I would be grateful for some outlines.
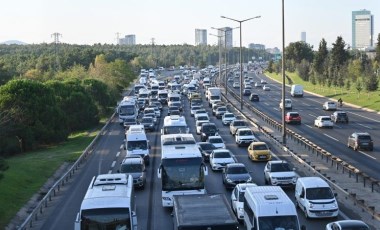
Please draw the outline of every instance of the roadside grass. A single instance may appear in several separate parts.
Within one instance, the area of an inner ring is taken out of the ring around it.
[[[334,87],[332,86],[330,87],[318,85],[314,85],[309,82],[304,81],[299,77],[297,73],[290,73],[288,72],[286,73],[293,82],[293,84],[299,84],[303,85],[305,91],[311,92],[327,97],[336,99],[342,98],[344,104],[345,102],[356,105],[360,107],[371,109],[380,112],[380,88],[376,91],[368,93],[363,90],[360,95],[355,88],[355,85],[352,85],[349,91],[344,88]],[[264,72],[267,76],[275,80],[282,82],[282,76],[280,72],[280,74]],[[291,84],[285,79],[286,84]]]
[[[103,123],[92,132],[80,132],[70,135],[67,141],[56,146],[48,147],[42,150],[35,151],[22,154],[12,157],[6,159],[9,166],[9,169],[4,172],[4,178],[0,182],[0,229],[4,229],[11,220],[16,214],[29,200],[32,196],[38,192],[43,185],[65,161],[71,163],[76,161],[83,151],[91,142],[97,134],[104,123]]]

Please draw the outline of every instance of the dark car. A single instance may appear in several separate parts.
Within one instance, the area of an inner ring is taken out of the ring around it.
[[[353,148],[355,151],[359,149],[365,149],[371,151],[373,151],[373,141],[369,133],[363,133],[355,132],[348,137],[348,141],[347,146]]]
[[[249,97],[249,100],[252,101],[257,101],[258,103],[259,99],[259,98],[258,94],[252,93],[251,94]]]
[[[208,123],[203,123],[201,127],[200,134],[201,132],[201,141],[204,142],[208,139],[209,136],[214,136],[218,134],[218,129],[214,123],[210,123],[206,122]]]
[[[331,116],[331,120],[336,123],[340,122],[344,123],[348,123],[349,121],[347,113],[343,111],[335,111]]]
[[[141,122],[140,120],[140,124],[144,126],[144,129],[151,131],[154,131],[155,130],[155,126],[154,121],[152,117],[142,117]]]
[[[230,189],[234,188],[237,184],[242,183],[247,183],[252,182],[252,178],[246,168],[244,164],[240,163],[231,163],[226,165],[226,166],[223,170],[222,179],[223,177],[223,183],[226,188],[230,188]]]
[[[287,112],[285,118],[285,122],[289,124],[291,123],[300,124],[301,124],[301,117],[298,112]]]
[[[248,89],[244,89],[243,92],[243,96],[250,96],[251,95],[251,91]]]
[[[216,149],[217,149],[214,145],[208,142],[199,142],[198,144],[199,150],[200,150],[202,155],[205,162],[209,162],[209,158],[212,151]]]
[[[118,173],[123,173],[130,174],[133,178],[133,182],[134,186],[141,188],[144,188],[146,180],[146,172],[144,160],[142,157],[138,156],[128,156],[126,157],[125,157],[121,164],[120,169],[119,171],[118,169]]]

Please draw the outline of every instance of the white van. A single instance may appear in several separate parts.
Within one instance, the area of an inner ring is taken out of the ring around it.
[[[296,85],[292,85],[291,88],[291,96],[294,97],[303,97],[303,86],[301,85],[294,84]]]
[[[149,157],[150,159],[149,148],[150,150],[149,142],[145,133],[144,126],[142,125],[131,125],[126,133],[124,149],[126,150],[126,156],[135,156],[137,155],[142,157],[143,158],[146,165],[149,165]]]
[[[304,212],[306,217],[313,218],[329,218],[338,216],[339,210],[337,201],[335,197],[337,195],[332,192],[330,187],[326,181],[319,177],[302,177],[297,179],[295,190],[295,197],[296,203]]]
[[[285,229],[290,229],[295,230],[306,229],[305,226],[300,227],[296,209],[293,203],[280,186],[257,186],[255,187],[247,187],[244,196],[244,224],[248,230]]]

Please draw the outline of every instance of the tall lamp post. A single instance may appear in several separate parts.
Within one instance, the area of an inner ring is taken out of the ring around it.
[[[228,66],[227,59],[227,44],[226,40],[227,32],[234,30],[232,29],[240,28],[238,27],[227,29],[223,29],[219,28],[211,27],[212,29],[216,29],[216,30],[224,32],[224,48],[225,56],[224,60],[225,64],[225,94],[227,95],[227,66]]]
[[[221,36],[213,34],[210,33],[209,35],[213,36],[218,37],[219,53],[219,79],[221,79],[221,38],[224,36]]]
[[[284,0],[282,0],[282,141],[283,145],[286,145],[286,131],[285,112],[285,31],[284,12]]]
[[[241,110],[243,110],[243,87],[242,89],[243,83],[243,79],[242,75],[243,71],[242,60],[242,23],[246,21],[258,18],[262,17],[261,16],[257,16],[250,18],[242,20],[239,20],[231,18],[225,16],[221,16],[221,18],[223,18],[231,20],[239,23],[240,31],[240,67],[240,98]]]

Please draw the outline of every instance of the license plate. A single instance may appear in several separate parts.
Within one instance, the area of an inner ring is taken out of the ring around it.
[[[260,159],[266,159],[268,157],[261,155],[263,156],[259,156]]]

